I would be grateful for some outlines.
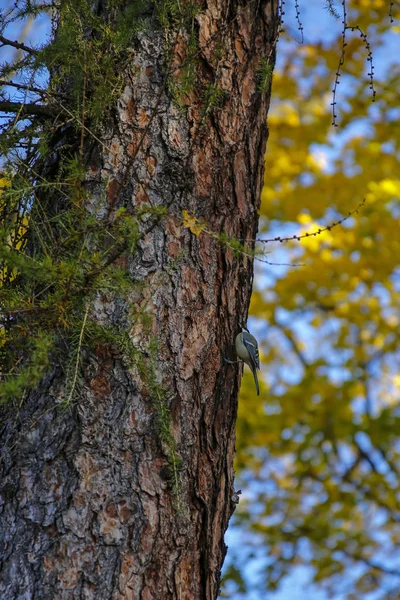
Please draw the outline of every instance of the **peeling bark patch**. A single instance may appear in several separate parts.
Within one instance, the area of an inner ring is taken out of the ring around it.
[[[135,202],[137,206],[138,206],[144,203],[148,203],[148,196],[146,192],[143,188],[141,184],[137,189],[135,198]]]
[[[118,167],[119,161],[119,156],[121,152],[121,149],[118,143],[112,143],[111,146],[111,160],[114,167],[114,168]]]
[[[126,108],[127,117],[129,122],[134,122],[135,110],[135,105],[133,100],[130,96],[127,101]]]
[[[237,200],[237,205],[240,212],[243,216],[247,214],[248,206],[248,200],[246,196],[246,178],[245,161],[245,157],[243,152],[238,152],[235,157],[234,163],[235,183],[235,192]]]
[[[136,428],[138,423],[138,419],[136,413],[136,411],[132,411],[130,414],[130,424],[133,430],[134,429]]]
[[[184,265],[182,268],[182,280],[183,284],[182,297],[181,302],[182,300],[183,305],[194,302],[198,299],[199,291],[199,274],[197,270],[191,267]],[[198,308],[202,308],[199,305]]]
[[[218,17],[215,10],[212,10],[213,6],[195,17],[200,27],[199,36],[199,42],[202,52],[209,62],[211,61],[214,55],[214,48],[212,44],[210,44],[210,39],[218,30],[217,24],[215,21],[215,17],[219,18]]]
[[[179,244],[175,242],[170,242],[168,246],[168,257],[174,259],[178,257],[180,253],[180,244]]]
[[[130,157],[131,156],[135,153],[136,145],[136,139],[127,144],[127,153]]]
[[[90,388],[96,397],[103,397],[109,394],[111,390],[109,377],[103,372],[99,372],[95,378],[91,379],[90,384]]]
[[[196,368],[200,368],[199,360],[203,354],[203,350],[207,342],[205,335],[207,329],[200,324],[193,322],[189,322],[185,329],[185,338],[186,342],[182,352],[182,359],[180,371],[180,375],[183,380],[187,380],[192,377]]]
[[[76,568],[70,567],[65,570],[62,574],[59,574],[58,578],[61,583],[61,589],[74,589],[78,583],[80,576],[80,571]]]
[[[85,534],[89,527],[91,516],[91,512],[83,493],[81,492],[76,492],[73,498],[73,502],[69,508],[64,514],[62,518],[65,529],[66,528],[79,538],[84,538]]]
[[[212,178],[212,171],[209,166],[208,161],[208,156],[205,150],[200,150],[193,158],[193,168],[196,175],[196,194],[202,197],[209,197],[211,188]]]
[[[146,555],[150,553],[155,543],[159,524],[159,512],[157,500],[144,494],[142,498],[142,506],[146,519],[147,524],[142,531],[141,538],[141,547],[142,553],[139,553],[139,557],[142,561],[146,561]]]
[[[169,236],[173,238],[173,241],[169,241],[168,248],[168,256],[172,258],[176,258],[179,254],[181,250],[182,246],[181,241],[182,232],[182,228],[180,224],[178,224],[174,217],[168,217],[165,222],[165,229]]]
[[[138,596],[138,590],[140,590],[142,586],[142,576],[138,575],[140,571],[141,567],[140,563],[138,562],[137,555],[131,551],[128,550],[122,553],[121,558],[122,558],[120,575],[119,580],[119,588],[122,595],[116,597],[119,599],[130,600],[136,600]]]
[[[121,523],[126,523],[130,522],[133,516],[133,514],[131,510],[125,505],[126,503],[127,502],[123,501],[118,505],[118,510],[119,516]]]
[[[157,160],[155,156],[153,155],[147,155],[145,161],[146,161],[147,171],[150,176],[152,176],[155,170],[157,164]]]
[[[157,474],[162,467],[162,463],[158,460],[157,460],[150,463],[146,461],[141,463],[139,470],[139,482],[141,489],[151,496],[155,496],[157,492],[160,488],[160,480]]]
[[[181,34],[177,34],[174,46],[173,59],[173,67],[176,67],[182,64],[186,57],[186,40]]]
[[[200,238],[200,255],[202,263],[202,268],[206,271],[211,264],[215,259],[215,253],[217,250],[215,242],[210,236],[206,235],[202,235]]]
[[[172,236],[179,239],[182,233],[182,227],[180,221],[179,224],[176,218],[172,216],[168,216],[165,221],[165,228],[168,233]]]
[[[243,61],[246,56],[246,52],[243,46],[243,42],[239,39],[237,37],[234,41],[236,54],[240,62],[244,62]]]
[[[168,138],[171,149],[178,151],[182,151],[182,149],[185,145],[185,138],[182,134],[180,122],[174,119],[170,119],[168,123]]]
[[[113,208],[118,198],[118,195],[120,190],[120,186],[119,182],[115,179],[112,179],[109,183],[107,188],[107,192],[109,205],[112,209]]]
[[[179,564],[175,574],[175,585],[177,592],[177,598],[184,600],[192,600],[193,596],[187,593],[187,590],[193,589],[193,585],[196,584],[196,589],[201,589],[201,581],[195,581],[198,576],[196,572],[195,565],[201,561],[197,548],[192,546],[188,551],[188,553]],[[203,596],[199,596],[199,598]]]
[[[125,536],[124,535],[125,529],[117,517],[118,515],[116,505],[110,504],[100,513],[97,518],[99,526],[99,532],[102,537],[105,544],[120,545]]]
[[[141,600],[155,600],[155,598],[148,587],[146,586],[142,591],[140,596]]]
[[[140,129],[144,129],[148,124],[150,120],[150,116],[149,112],[145,109],[144,108],[140,108],[138,112],[137,122]]]
[[[255,86],[255,82],[254,73],[251,71],[247,71],[242,83],[242,101],[245,106],[250,106],[253,97],[256,90]]]

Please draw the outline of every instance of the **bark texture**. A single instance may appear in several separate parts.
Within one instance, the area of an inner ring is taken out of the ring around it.
[[[114,297],[98,294],[90,310],[98,320],[125,324],[138,349],[146,356],[148,343],[140,323],[130,316],[129,308],[147,310],[157,342],[157,373],[171,409],[174,436],[182,462],[180,499],[173,496],[168,476],[166,450],[160,442],[154,398],[135,368],[128,370],[116,354],[99,347],[97,354],[88,357],[79,396],[69,411],[53,410],[65,391],[64,372],[57,366],[18,410],[9,412],[2,431],[0,518],[1,596],[2,600],[105,599],[165,600],[216,599],[219,590],[220,572],[226,550],[223,537],[235,505],[233,462],[240,369],[224,365],[223,355],[231,357],[239,319],[245,320],[250,296],[253,268],[251,258],[239,256],[206,233],[197,236],[181,224],[183,209],[207,223],[207,230],[244,240],[255,238],[267,132],[266,121],[269,98],[257,90],[257,57],[268,55],[275,41],[278,24],[277,6],[269,2],[208,1],[197,18],[203,85],[215,82],[226,91],[221,105],[205,114],[201,103],[192,96],[185,112],[174,106],[164,78],[165,40],[162,31],[154,29],[140,35],[126,77],[126,83],[113,123],[92,155],[87,181],[95,211],[112,214],[120,206],[132,207],[147,202],[168,207],[168,218],[144,236],[138,248],[124,263],[132,279],[131,308]],[[183,40],[177,35],[172,45],[177,69],[186,60]],[[103,181],[108,181],[108,197],[102,193]],[[224,49],[216,59],[216,42]]]

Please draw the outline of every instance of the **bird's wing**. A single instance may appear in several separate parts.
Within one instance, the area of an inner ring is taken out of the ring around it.
[[[260,370],[259,355],[257,343],[252,341],[249,337],[248,335],[243,335],[243,342],[247,349],[253,366],[255,367],[253,368]]]

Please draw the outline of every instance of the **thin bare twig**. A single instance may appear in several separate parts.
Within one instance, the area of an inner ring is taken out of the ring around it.
[[[31,116],[46,117],[44,118],[55,117],[59,111],[58,111],[53,107],[46,105],[26,104],[6,101],[2,101],[0,104],[0,112],[9,113],[18,113],[22,116],[24,115]]]
[[[31,48],[20,42],[10,40],[0,35],[0,42],[4,45],[10,46],[28,53],[34,55],[38,54],[38,50]]]
[[[57,92],[49,92],[43,89],[30,85],[22,84],[9,80],[0,79],[0,85],[14,87],[18,89],[29,91],[48,97],[57,96],[65,98],[67,95]]]
[[[326,226],[318,229],[313,232],[307,232],[303,234],[299,235],[294,235],[286,237],[282,237],[278,236],[273,238],[263,239],[258,238],[254,240],[247,240],[261,243],[265,243],[276,242],[285,243],[291,241],[298,241],[302,239],[319,235],[326,231],[330,231],[335,227],[341,224],[347,220],[352,216],[357,213],[360,209],[365,203],[365,199],[353,210],[349,212],[346,216],[338,220],[333,222]]]

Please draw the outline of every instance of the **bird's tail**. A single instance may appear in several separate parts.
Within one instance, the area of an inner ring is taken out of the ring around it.
[[[251,368],[254,378],[257,394],[258,396],[259,394],[259,384],[256,369],[252,364]]]

